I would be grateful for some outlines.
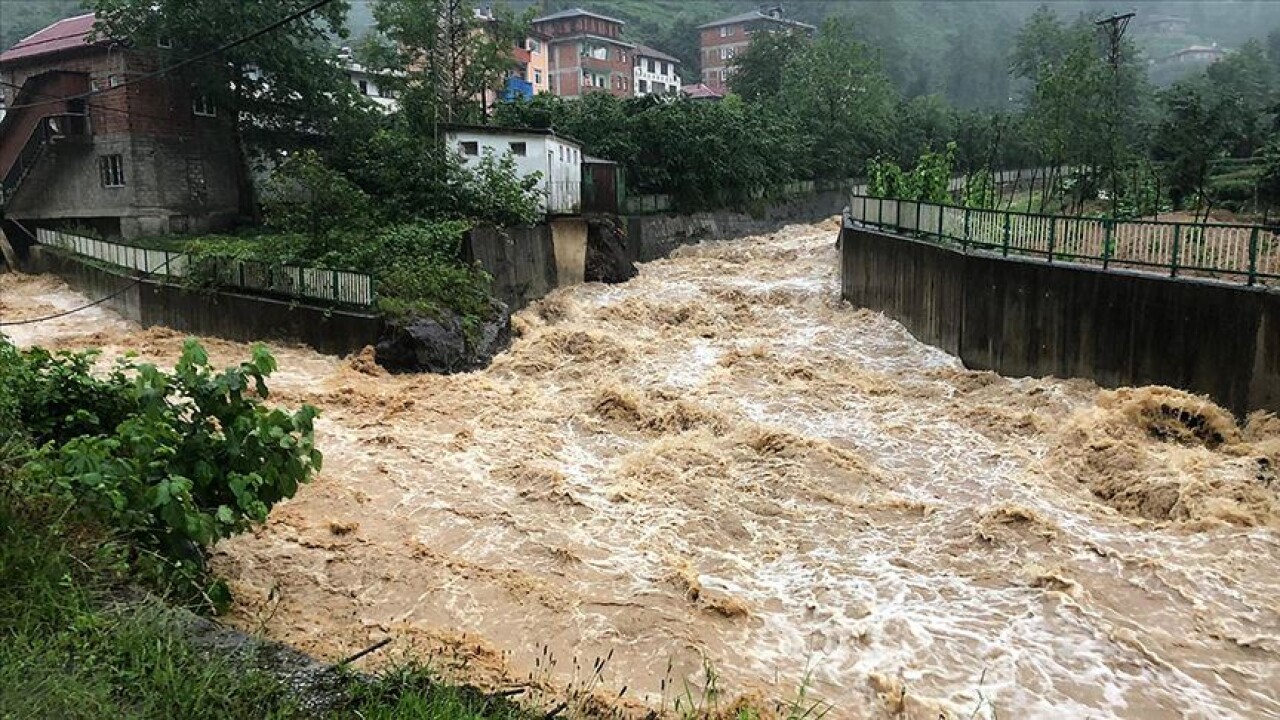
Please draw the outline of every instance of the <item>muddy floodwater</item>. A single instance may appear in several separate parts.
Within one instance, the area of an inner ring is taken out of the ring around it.
[[[454,676],[491,687],[585,688],[616,708],[660,707],[704,685],[712,667],[725,706],[741,695],[763,703],[794,698],[801,687],[840,718],[1280,718],[1280,421],[1260,414],[1240,423],[1207,401],[1163,387],[1105,391],[1083,380],[1015,379],[965,370],[955,358],[914,340],[898,323],[839,301],[834,221],[766,236],[684,248],[621,286],[585,285],[560,291],[515,316],[515,345],[484,372],[453,376],[387,376],[365,354],[343,360],[280,345],[272,402],[317,404],[324,472],[273,512],[265,528],[218,545],[214,569],[230,580],[237,602],[229,622],[335,660],[390,635],[396,642],[375,663],[412,649]],[[11,333],[21,343],[140,351],[145,358],[172,363],[183,339],[172,331],[140,329],[96,309]],[[55,280],[0,277],[0,318],[35,316],[84,302]],[[249,351],[243,344],[207,340],[216,362],[238,361]]]

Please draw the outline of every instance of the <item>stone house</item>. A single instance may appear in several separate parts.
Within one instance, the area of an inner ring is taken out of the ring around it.
[[[218,230],[242,218],[248,180],[234,138],[233,122],[191,84],[189,74],[156,72],[169,63],[167,47],[141,48],[93,37],[94,15],[88,14],[57,21],[0,53],[0,88],[7,111],[0,123],[0,211],[10,227],[90,227],[105,236],[129,238],[150,234]]]

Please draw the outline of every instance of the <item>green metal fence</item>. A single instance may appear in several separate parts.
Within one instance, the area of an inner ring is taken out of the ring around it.
[[[852,194],[849,206],[850,218],[867,225],[912,234],[941,243],[970,249],[1041,258],[1050,263],[1064,261],[1161,272],[1173,276],[1183,275],[1223,279],[1249,284],[1280,285],[1280,235],[1275,228],[1255,225],[1128,220],[1056,216],[972,208]]]
[[[270,265],[265,263],[229,258],[215,258],[212,270],[218,286],[237,290],[361,306],[372,306],[375,301],[372,277],[367,274],[329,269]],[[37,243],[61,249],[129,270],[173,279],[185,277],[191,273],[192,262],[189,255],[94,239],[46,229],[37,229]]]

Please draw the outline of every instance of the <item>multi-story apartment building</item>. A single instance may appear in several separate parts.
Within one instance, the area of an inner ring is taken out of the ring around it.
[[[645,45],[637,45],[634,54],[634,96],[657,95],[677,95],[680,91],[682,82],[678,72],[680,62],[677,58]]]
[[[569,98],[577,98],[589,92],[609,92],[620,97],[631,97],[633,93],[633,61],[635,45],[622,40],[623,21],[580,9],[571,9],[535,19],[532,23],[533,30],[547,38],[549,89],[553,94]]]
[[[715,90],[725,90],[734,57],[749,45],[752,34],[762,31],[774,32],[779,31],[800,32],[810,36],[816,30],[814,26],[784,17],[783,10],[779,5],[726,18],[699,26],[700,35],[702,83]]]

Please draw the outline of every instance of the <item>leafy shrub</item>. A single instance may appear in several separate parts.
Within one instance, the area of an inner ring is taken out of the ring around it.
[[[219,372],[210,367],[206,353],[196,341],[188,340],[172,374],[150,365],[123,358],[106,374],[93,374],[94,352],[52,354],[42,349],[23,351],[0,339],[0,418],[5,420],[9,441],[24,440],[34,449],[8,488],[23,496],[51,498],[68,503],[75,513],[129,536],[142,549],[156,552],[166,563],[146,569],[198,578],[191,547],[202,548],[264,520],[273,504],[290,496],[321,467],[322,458],[314,443],[315,408],[305,405],[293,414],[261,404],[268,395],[266,380],[277,366],[267,349],[257,346],[250,361]]]

